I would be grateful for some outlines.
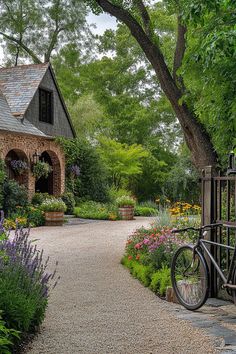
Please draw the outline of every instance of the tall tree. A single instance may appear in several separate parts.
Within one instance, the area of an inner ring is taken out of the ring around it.
[[[87,0],[87,2],[95,13],[99,13],[104,11],[115,17],[127,26],[133,36],[137,41],[154,69],[163,91],[170,102],[182,128],[185,140],[191,152],[193,162],[199,169],[207,165],[217,166],[217,156],[210,138],[204,127],[200,122],[194,113],[193,108],[185,102],[184,98],[185,90],[183,79],[178,72],[181,66],[184,57],[186,46],[186,33],[187,29],[181,17],[181,9],[178,1],[171,1],[176,14],[177,28],[176,45],[173,56],[174,56],[172,72],[163,54],[161,46],[161,38],[158,34],[158,2],[154,5],[150,5],[150,1],[134,0],[128,2],[125,0]]]
[[[227,155],[236,143],[236,103],[235,99],[236,89],[236,79],[235,49],[236,35],[235,29],[236,21],[236,6],[235,1],[229,0],[226,1],[222,0],[211,2],[200,0],[198,2],[186,4],[184,8],[184,13],[188,26],[188,44],[184,62],[181,69],[185,77],[185,83],[187,88],[186,99],[192,102],[199,117],[211,134],[213,143],[220,157],[221,166],[227,167]]]
[[[85,25],[87,11],[83,1],[77,1],[75,5],[75,0],[53,0],[49,1],[45,0],[0,0],[0,36],[6,44],[5,49],[11,60],[13,57],[16,66],[20,57],[29,58],[35,63],[46,62],[50,60],[52,53],[63,45],[69,42],[80,43],[84,39],[83,35],[87,30],[86,37],[88,37],[88,30]],[[89,38],[86,44],[89,45]]]

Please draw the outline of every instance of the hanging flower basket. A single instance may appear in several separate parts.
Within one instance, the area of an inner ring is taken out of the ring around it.
[[[11,160],[10,163],[11,168],[16,174],[21,175],[27,172],[29,168],[27,162],[26,162],[22,160]]]
[[[42,177],[47,178],[52,171],[52,167],[46,162],[42,161],[39,161],[33,165],[33,167],[32,171],[34,176],[37,180],[41,178]]]

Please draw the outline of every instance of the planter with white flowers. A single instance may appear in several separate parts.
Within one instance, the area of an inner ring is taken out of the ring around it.
[[[62,226],[64,222],[64,213],[66,210],[66,204],[59,198],[49,198],[44,201],[41,205],[41,209],[44,211],[45,215],[45,225],[48,226]]]

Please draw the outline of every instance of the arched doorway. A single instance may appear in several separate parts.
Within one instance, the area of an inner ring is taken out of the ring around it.
[[[11,149],[7,154],[5,158],[5,162],[6,168],[7,177],[16,181],[21,185],[25,185],[26,189],[28,186],[29,170],[30,168],[28,158],[26,154],[21,150],[15,149]]]
[[[49,174],[47,178],[43,177],[40,178],[36,181],[35,186],[35,192],[46,193],[53,195],[60,195],[61,193],[61,169],[59,160],[57,156],[54,152],[50,151],[44,151],[41,155],[40,157],[40,161],[43,161],[49,164],[52,168],[52,172],[50,173]]]
[[[36,182],[35,189],[36,192],[44,193],[53,194],[53,171],[52,171],[47,178],[43,177],[39,178]],[[51,159],[49,154],[46,151],[42,153],[39,160],[47,163],[53,168],[52,160]]]

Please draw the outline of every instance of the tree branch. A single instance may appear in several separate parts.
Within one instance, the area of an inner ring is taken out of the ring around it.
[[[34,63],[38,64],[42,63],[40,59],[36,56],[34,52],[23,43],[19,40],[18,39],[8,35],[3,32],[0,32],[0,36],[1,35],[8,40],[15,43],[21,47],[29,56],[33,59]]]
[[[114,5],[108,0],[95,0],[98,5],[102,7],[104,11],[109,13],[116,18],[127,25],[130,30],[132,35],[137,41],[143,50],[154,69],[160,82],[162,88],[167,97],[173,97],[173,92],[176,99],[178,100],[182,95],[181,90],[177,86],[166,64],[162,53],[158,45],[151,40],[146,34],[141,26],[131,14],[126,10],[118,6]]]
[[[184,95],[181,86],[178,86],[165,62],[165,60],[161,50],[156,42],[146,34],[142,27],[130,13],[130,12],[121,7],[113,4],[108,0],[95,0],[98,5],[106,12],[115,17],[120,21],[126,24],[134,38],[136,39],[155,71],[161,87],[170,102],[181,125],[187,145],[192,153],[192,158],[195,165],[199,168],[209,165],[215,166],[217,162],[217,156],[208,134],[201,123],[197,120],[194,113],[189,108],[185,102],[180,102],[180,98]],[[182,40],[177,48],[179,48],[178,55],[176,55],[175,64],[175,72],[181,63],[183,58],[185,46],[184,36],[185,31],[184,27],[180,27],[182,30],[182,35],[178,39],[182,38]]]
[[[134,1],[136,4],[142,19],[144,26],[145,33],[150,37],[152,34],[151,26],[151,22],[150,17],[146,8],[142,0],[134,0]]]
[[[173,71],[173,77],[176,83],[178,82],[183,88],[183,79],[179,76],[177,74],[178,69],[181,67],[184,55],[186,48],[186,42],[185,35],[187,31],[187,30],[186,26],[182,25],[180,16],[178,16],[178,30],[176,46],[174,58]]]
[[[57,28],[56,28],[53,33],[51,39],[51,40],[46,53],[45,54],[44,58],[44,62],[49,62],[50,60],[51,54],[57,42],[58,37],[58,33],[59,34],[61,30]]]

